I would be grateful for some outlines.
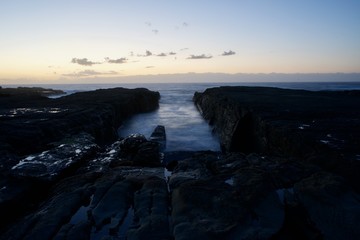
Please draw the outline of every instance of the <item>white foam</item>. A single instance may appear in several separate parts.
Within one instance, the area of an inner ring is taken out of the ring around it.
[[[230,178],[226,180],[225,179],[225,183],[231,186],[234,186],[234,178],[232,177]]]

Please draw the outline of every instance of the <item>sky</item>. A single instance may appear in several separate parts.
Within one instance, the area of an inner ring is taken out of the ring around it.
[[[191,73],[223,73],[227,74],[248,73],[360,73],[360,1],[356,0],[191,0],[123,0],[0,0],[0,83],[5,84],[28,83],[46,83],[81,82],[81,79],[115,79],[128,76]]]

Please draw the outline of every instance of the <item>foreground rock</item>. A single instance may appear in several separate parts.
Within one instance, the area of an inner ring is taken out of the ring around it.
[[[114,150],[111,155],[107,155],[106,158],[111,158],[111,161],[123,161],[123,166],[111,167],[111,163],[100,171],[85,170],[88,168],[81,169],[72,176],[60,180],[55,186],[51,187],[39,206],[20,218],[0,233],[0,239],[155,239],[171,239],[169,217],[169,201],[168,190],[162,168],[157,167],[153,168],[135,166],[125,166],[127,161],[113,156],[121,155],[119,148]],[[92,161],[106,162],[106,159],[94,159]]]
[[[117,88],[78,93],[60,98],[52,99],[43,96],[52,93],[60,92],[36,88],[34,89],[21,88],[17,89],[0,89],[0,211],[2,215],[0,222],[0,231],[25,213],[34,209],[49,197],[49,191],[53,185],[65,178],[70,177],[78,172],[84,174],[98,174],[104,172],[116,157],[115,150],[108,150],[103,148],[104,144],[109,143],[117,139],[117,129],[125,119],[134,114],[154,110],[158,107],[159,93],[150,91],[146,89],[129,89]],[[142,152],[144,156],[150,152],[148,145]],[[66,200],[76,205],[71,199]],[[63,218],[58,221],[63,222]]]
[[[338,174],[346,178],[351,185],[359,191],[360,176],[358,173],[360,169],[359,152],[360,140],[360,91],[328,92],[314,92],[299,90],[289,90],[273,88],[249,87],[221,87],[208,89],[203,93],[195,93],[194,101],[204,117],[214,127],[214,131],[218,133],[223,150],[227,152],[238,151],[248,153],[255,152],[294,158],[300,161],[316,164],[325,170]]]
[[[359,239],[360,232],[356,225],[359,220],[360,212],[359,195],[349,188],[343,178],[324,172],[312,165],[291,161],[283,158],[252,154],[231,153],[220,156],[216,153],[208,152],[200,152],[187,159],[178,162],[172,173],[169,183],[171,192],[173,232],[175,239],[342,239]]]

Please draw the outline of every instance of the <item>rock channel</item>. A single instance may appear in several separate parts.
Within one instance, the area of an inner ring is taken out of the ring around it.
[[[273,88],[247,87],[218,87],[194,94],[194,101],[200,111],[213,127],[214,131],[219,135],[223,151],[231,155],[235,152],[245,153],[248,161],[237,167],[233,178],[229,182],[239,186],[240,201],[244,201],[258,191],[259,196],[251,201],[252,205],[261,200],[266,202],[266,211],[271,211],[273,229],[278,228],[275,232],[266,232],[271,235],[256,235],[260,239],[272,237],[274,239],[359,239],[360,233],[355,224],[360,221],[360,200],[359,196],[360,168],[359,153],[360,141],[360,91],[313,92],[300,90],[289,90]],[[277,208],[275,203],[268,202],[272,193],[277,193],[283,207]],[[282,226],[274,226],[277,218]],[[234,162],[240,165],[241,157]],[[255,216],[265,214],[256,212]],[[246,194],[249,188],[250,195]]]
[[[217,88],[194,94],[194,101],[203,115],[214,127],[214,131],[220,136],[223,152],[164,152],[166,145],[165,126],[158,126],[148,140],[142,134],[134,134],[111,142],[112,134],[106,135],[106,145],[103,136],[90,129],[104,126],[95,121],[83,120],[83,128],[75,130],[75,124],[58,140],[52,140],[51,146],[44,145],[41,150],[17,156],[15,152],[8,151],[8,156],[16,156],[16,162],[3,170],[6,181],[1,181],[0,192],[1,222],[0,239],[360,239],[360,232],[356,225],[360,220],[359,192],[353,185],[354,176],[345,171],[359,166],[350,161],[356,152],[359,114],[357,106],[359,102],[359,92],[316,93],[268,88]],[[98,101],[102,109],[112,108],[116,101],[100,97],[111,93],[103,90],[85,94],[88,108]],[[147,111],[156,108],[158,97],[157,93],[148,92],[156,101],[154,106],[134,107],[138,111]],[[334,169],[319,159],[326,158],[337,167],[341,161],[348,161],[344,169]],[[130,90],[123,90],[126,95],[117,104],[129,101]],[[136,90],[142,92],[140,99],[149,102],[142,90]],[[136,96],[133,103],[141,105]],[[346,138],[342,138],[350,132],[354,134]],[[123,119],[113,121],[118,125]],[[307,107],[314,100],[315,106]],[[131,112],[120,116],[128,116]]]

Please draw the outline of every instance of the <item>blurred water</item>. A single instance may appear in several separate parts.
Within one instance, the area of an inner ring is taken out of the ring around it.
[[[157,125],[164,125],[166,130],[167,139],[166,146],[166,151],[207,150],[220,151],[219,141],[211,132],[211,128],[204,120],[194,105],[192,99],[194,93],[194,89],[174,88],[176,89],[161,89],[160,92],[161,96],[159,109],[157,111],[149,113],[136,115],[127,121],[125,123],[119,130],[119,136],[126,136],[132,133],[139,133],[143,134],[148,138]]]

